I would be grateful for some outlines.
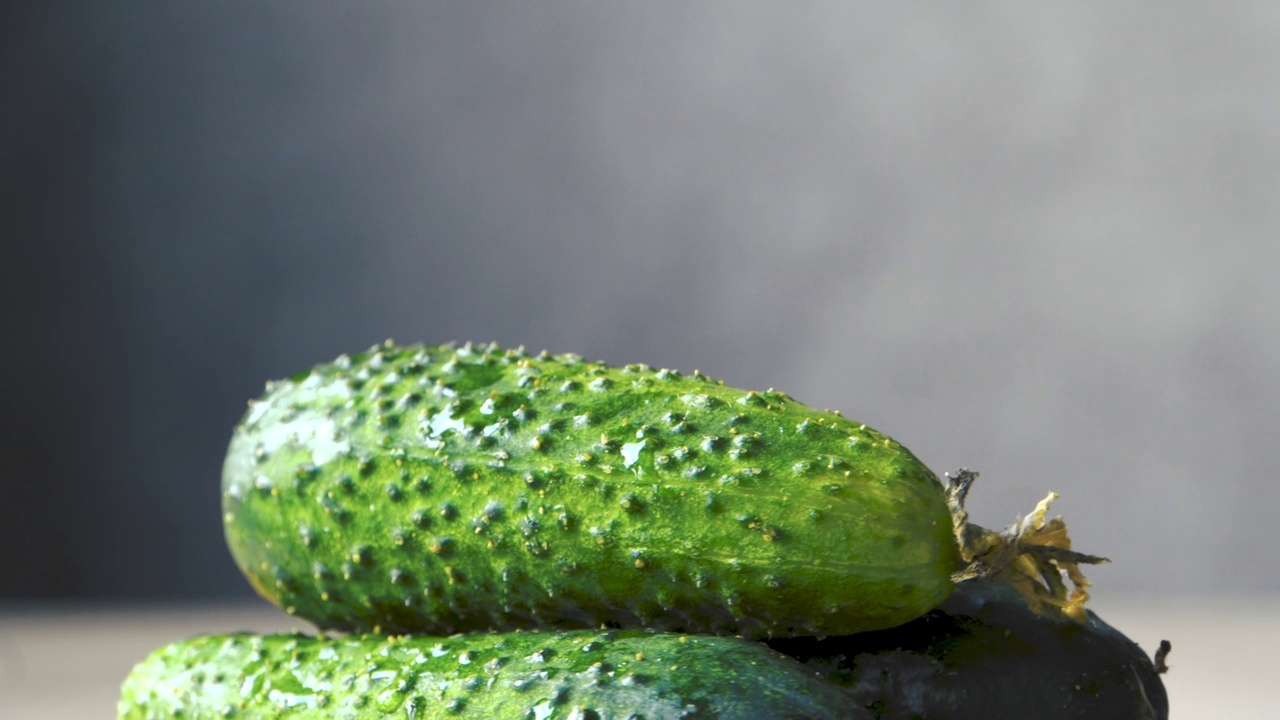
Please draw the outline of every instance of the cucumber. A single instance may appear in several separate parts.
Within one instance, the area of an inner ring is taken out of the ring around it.
[[[869,713],[851,713],[846,692],[817,678],[794,661],[757,643],[736,638],[663,634],[628,629],[624,631],[521,632],[433,638],[424,636],[319,638],[300,635],[216,635],[193,638],[163,647],[136,666],[124,683],[118,709],[121,720],[228,718],[440,718],[622,720],[681,718],[806,719],[870,718]]]
[[[856,707],[867,709],[880,719],[943,718],[954,720],[1008,718],[1126,720],[1168,720],[1168,698],[1160,677],[1163,661],[1154,662],[1136,644],[1089,610],[1083,623],[1034,612],[1016,589],[1000,583],[975,580],[959,583],[955,592],[937,609],[897,628],[845,637],[780,639],[767,642],[770,646],[800,660],[827,680],[850,690]]]
[[[846,634],[899,625],[933,608],[952,591],[951,573],[961,566],[943,486],[932,472],[898,442],[834,412],[816,410],[775,391],[746,392],[708,378],[638,365],[615,368],[569,355],[536,355],[489,346],[399,347],[388,343],[269,385],[234,430],[223,472],[224,531],[235,560],[259,594],[327,630],[447,635],[461,632],[644,626],[677,632],[771,636]]]

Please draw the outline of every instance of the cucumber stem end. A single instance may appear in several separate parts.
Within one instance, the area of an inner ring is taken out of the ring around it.
[[[1088,618],[1084,606],[1089,597],[1088,584],[1080,565],[1110,562],[1107,558],[1073,551],[1065,523],[1061,516],[1046,520],[1049,507],[1059,495],[1050,492],[1031,513],[999,533],[970,522],[965,505],[968,493],[979,473],[961,467],[957,472],[946,474],[946,491],[953,522],[954,535],[964,566],[951,576],[954,583],[975,578],[986,578],[1006,583],[1018,591],[1034,612],[1044,616],[1083,622]]]

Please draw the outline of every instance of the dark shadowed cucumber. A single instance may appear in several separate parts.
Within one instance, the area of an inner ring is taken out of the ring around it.
[[[634,630],[458,636],[452,638],[359,636],[326,639],[292,635],[265,636],[231,635],[198,637],[164,647],[139,664],[125,682],[118,713],[122,720],[230,718],[472,718],[488,720],[658,720],[685,718],[826,720],[870,718],[866,712],[850,713],[846,692],[820,680],[797,663],[757,643],[735,638],[654,634]]]
[[[799,638],[770,641],[768,645],[799,659],[831,681],[850,690],[858,707],[867,709],[883,720],[922,718],[953,720],[1008,718],[1119,720],[1165,720],[1168,715],[1168,699],[1155,664],[1138,646],[1089,610],[1084,623],[1033,613],[1018,592],[1005,585],[983,581],[965,581],[941,607],[899,628],[822,640]]]
[[[903,446],[857,422],[803,405],[780,393],[742,391],[707,378],[637,365],[616,368],[570,356],[531,355],[490,346],[398,347],[387,344],[269,385],[235,430],[222,475],[226,533],[233,556],[256,589],[288,611],[326,628],[445,634],[467,631],[640,625],[676,631],[764,636],[843,634],[898,625],[935,607],[952,589],[950,574],[960,566],[944,491],[936,476]]]

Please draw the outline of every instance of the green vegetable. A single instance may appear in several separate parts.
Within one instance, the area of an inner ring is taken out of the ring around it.
[[[1167,720],[1168,699],[1159,675],[1162,670],[1138,646],[1089,610],[1084,623],[1034,612],[1014,588],[1003,584],[976,580],[959,583],[955,593],[937,609],[920,618],[896,628],[845,637],[776,639],[767,644],[798,659],[827,679],[850,690],[856,706],[866,708],[882,719],[943,718],[954,720],[1001,718],[1089,718],[1093,720]]]
[[[612,720],[685,718],[835,720],[870,716],[850,713],[846,692],[813,676],[797,663],[757,643],[735,638],[657,634],[635,631],[486,634],[448,638],[359,636],[326,639],[294,635],[257,636],[231,635],[197,637],[162,648],[140,663],[126,680],[118,710],[121,720],[227,718],[455,718]]]
[[[944,490],[937,477],[903,446],[859,423],[800,404],[782,393],[741,391],[708,378],[638,365],[615,368],[567,355],[536,357],[492,346],[398,347],[387,344],[269,385],[235,430],[223,473],[225,525],[229,547],[242,570],[262,595],[323,628],[446,635],[466,631],[646,626],[666,630],[754,637],[843,634],[899,625],[933,608],[952,592],[951,573],[961,565]]]

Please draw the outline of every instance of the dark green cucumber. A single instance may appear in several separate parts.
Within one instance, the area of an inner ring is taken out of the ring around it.
[[[767,644],[801,660],[826,679],[849,689],[859,708],[866,708],[883,720],[942,718],[953,720],[1008,718],[1119,720],[1168,720],[1168,699],[1156,665],[1136,644],[1089,610],[1084,623],[1034,613],[1013,587],[976,580],[963,582],[939,608],[897,628],[844,637],[775,639]]]
[[[903,446],[859,423],[799,403],[778,392],[745,392],[710,379],[637,365],[615,368],[569,356],[530,355],[493,346],[398,347],[387,344],[269,385],[235,430],[222,475],[228,544],[241,569],[262,595],[325,629],[440,634],[485,630],[645,626],[673,631],[768,636],[844,634],[897,625],[936,607],[952,590],[950,575],[960,565],[944,491],[936,476]]]
[[[866,712],[851,713],[846,692],[815,677],[796,662],[757,643],[737,638],[660,634],[633,630],[490,634],[436,638],[422,636],[317,638],[298,635],[227,635],[198,637],[163,647],[137,666],[125,681],[118,710],[121,720],[228,718],[409,718],[482,718],[486,720],[600,720],[689,718],[830,720],[870,717]]]

